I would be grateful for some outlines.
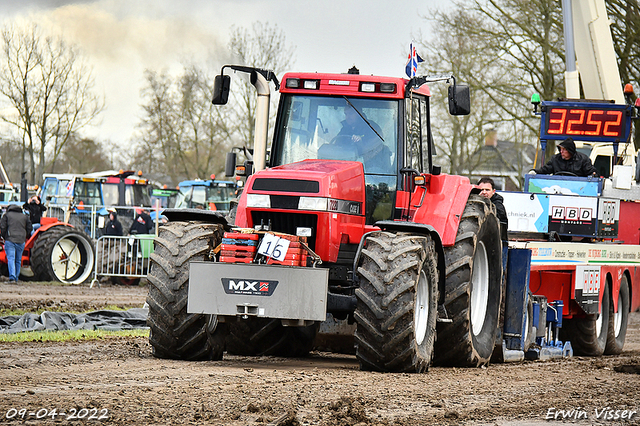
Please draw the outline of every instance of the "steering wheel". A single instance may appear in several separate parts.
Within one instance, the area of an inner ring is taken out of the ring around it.
[[[563,176],[571,176],[578,177],[575,173],[567,171],[559,171],[561,172],[554,173],[554,175]]]

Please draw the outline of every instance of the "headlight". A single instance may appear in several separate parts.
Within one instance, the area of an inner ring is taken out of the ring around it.
[[[301,210],[327,211],[328,200],[327,198],[311,197],[300,197],[298,205],[298,209]]]
[[[247,207],[260,208],[271,208],[270,201],[270,196],[267,194],[247,194]]]

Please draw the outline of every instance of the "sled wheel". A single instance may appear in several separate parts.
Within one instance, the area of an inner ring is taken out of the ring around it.
[[[614,305],[610,302],[610,312],[608,328],[606,348],[604,354],[616,355],[621,353],[624,346],[628,322],[630,297],[629,296],[629,283],[627,275],[623,275],[620,284],[619,294],[618,295],[617,312],[614,312]]]
[[[605,286],[602,301],[600,314],[589,315],[583,318],[573,318],[565,321],[561,330],[563,338],[570,341],[576,355],[591,356],[599,356],[604,353],[606,346],[609,326],[610,304],[610,294],[608,282]]]

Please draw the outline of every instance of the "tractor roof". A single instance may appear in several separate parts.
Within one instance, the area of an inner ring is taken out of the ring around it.
[[[404,99],[406,86],[409,80],[401,78],[354,74],[299,73],[286,73],[282,79],[282,84],[280,88],[280,93],[295,93],[315,95],[327,95],[350,96],[395,99]],[[412,89],[416,92],[430,97],[430,90],[424,83],[421,87]]]

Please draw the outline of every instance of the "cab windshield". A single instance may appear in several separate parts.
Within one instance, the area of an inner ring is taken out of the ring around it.
[[[398,127],[398,102],[389,100],[336,97],[308,96],[288,96],[283,99],[281,127],[271,165],[287,164],[307,159],[337,159],[363,162],[365,174],[396,175]]]
[[[185,187],[181,187],[176,200],[175,208],[193,208],[220,211],[228,211],[230,208],[230,202],[236,197],[235,192],[235,188],[232,184],[226,185],[212,186],[197,185]]]
[[[270,161],[271,166],[283,165],[308,159],[327,159],[357,161],[362,163],[365,175],[366,195],[366,222],[370,224],[392,218],[397,183],[398,144],[399,120],[399,101],[333,96],[284,95],[276,137]]]

